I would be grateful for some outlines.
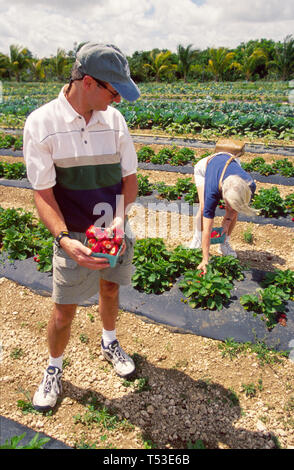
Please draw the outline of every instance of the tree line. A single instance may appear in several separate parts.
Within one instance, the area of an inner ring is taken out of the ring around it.
[[[252,81],[261,79],[280,80],[291,80],[294,76],[294,39],[292,35],[287,35],[283,41],[276,42],[270,39],[251,40],[238,46],[234,50],[223,47],[215,48],[208,48],[204,50],[196,49],[191,43],[187,46],[178,45],[176,53],[167,49],[161,50],[155,48],[150,51],[137,51],[128,57],[132,76],[137,82],[152,81],[169,81],[184,80],[185,82],[193,80],[204,81],[228,81],[243,80]],[[56,55],[41,59],[34,57],[30,50],[20,45],[10,45],[9,54],[0,53],[0,79],[5,80],[28,81],[65,81],[69,79],[71,68],[74,62],[76,53],[84,43],[74,43],[73,49],[69,51],[59,48]]]

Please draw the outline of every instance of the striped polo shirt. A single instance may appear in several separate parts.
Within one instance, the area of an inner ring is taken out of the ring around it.
[[[65,97],[63,88],[57,98],[32,112],[27,118],[24,129],[24,156],[29,180],[35,190],[53,188],[54,194],[65,220],[68,230],[83,232],[101,216],[109,224],[114,215],[122,187],[122,178],[137,172],[137,155],[124,118],[120,112],[112,106],[108,106],[107,111],[94,111],[87,125],[84,118],[76,112]]]

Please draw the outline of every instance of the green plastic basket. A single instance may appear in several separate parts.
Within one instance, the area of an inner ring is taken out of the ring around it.
[[[117,254],[116,255],[112,255],[105,253],[91,253],[91,256],[98,258],[106,258],[109,262],[111,268],[115,267],[117,263],[118,258],[120,255],[122,248],[123,244],[122,244]]]
[[[217,238],[210,238],[210,243],[213,244],[219,244],[224,243],[226,236],[225,232],[223,235]],[[223,229],[222,227],[214,227],[213,229],[212,227],[212,232],[215,231],[219,233],[220,234],[222,233]]]

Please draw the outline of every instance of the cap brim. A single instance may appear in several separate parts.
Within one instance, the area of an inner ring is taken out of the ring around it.
[[[121,82],[117,83],[113,82],[109,82],[113,88],[115,88],[122,98],[126,99],[128,101],[135,101],[140,97],[140,93],[139,89],[132,79],[130,79],[126,82]]]

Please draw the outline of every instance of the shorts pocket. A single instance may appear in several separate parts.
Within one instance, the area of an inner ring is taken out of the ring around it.
[[[68,258],[56,255],[54,259],[55,263],[56,266],[64,268],[75,269],[77,266],[77,262],[70,258]]]

